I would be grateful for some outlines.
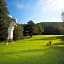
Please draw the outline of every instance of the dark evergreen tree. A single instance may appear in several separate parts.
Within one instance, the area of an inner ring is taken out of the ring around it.
[[[28,20],[30,21],[26,24],[24,24],[24,29],[23,34],[24,36],[28,36],[28,34],[31,38],[32,37],[33,31],[33,26],[34,24],[32,20]]]
[[[7,35],[7,29],[9,24],[10,18],[11,17],[8,17],[9,12],[8,11],[7,6],[5,0],[0,0],[0,40],[2,40],[6,39]]]
[[[24,25],[24,29],[23,34],[24,36],[28,36],[28,34],[31,38],[32,36],[32,26],[27,24],[28,25]]]

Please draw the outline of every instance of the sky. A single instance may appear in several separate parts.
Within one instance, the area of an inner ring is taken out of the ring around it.
[[[62,22],[61,15],[62,11],[64,11],[64,0],[6,0],[7,5],[9,13],[9,17],[10,16],[14,18],[16,18],[17,22],[18,23],[22,23],[22,24],[26,23],[30,20],[33,20],[34,23],[45,22]]]

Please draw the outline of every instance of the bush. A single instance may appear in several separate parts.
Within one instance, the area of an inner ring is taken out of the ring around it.
[[[14,35],[13,33],[13,38],[14,40],[18,40],[23,38],[23,26],[19,24],[18,24],[16,28],[15,26]]]

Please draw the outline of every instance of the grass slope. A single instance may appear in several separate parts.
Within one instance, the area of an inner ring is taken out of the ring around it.
[[[15,41],[14,44],[10,43],[9,43],[8,47],[5,43],[5,42],[0,43],[0,64],[64,64],[64,46],[63,35],[43,35],[45,36],[41,35],[37,35],[39,36],[33,36],[32,38],[28,38],[21,40]],[[52,45],[50,46],[46,46],[47,42],[51,40],[52,41]]]

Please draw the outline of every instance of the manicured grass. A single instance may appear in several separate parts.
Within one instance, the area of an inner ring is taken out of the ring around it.
[[[39,35],[35,36],[31,37],[33,38],[28,38],[21,40],[16,41],[13,43],[15,44],[9,43],[8,47],[5,43],[6,42],[1,42],[0,45],[0,64],[64,64],[64,46],[63,35]],[[46,43],[50,41],[52,41],[52,45],[50,46],[45,45],[48,44]]]

